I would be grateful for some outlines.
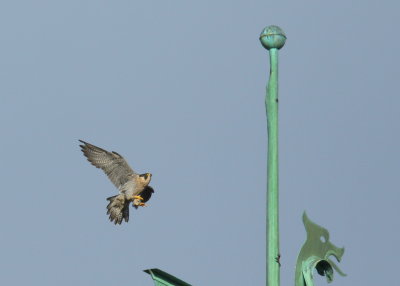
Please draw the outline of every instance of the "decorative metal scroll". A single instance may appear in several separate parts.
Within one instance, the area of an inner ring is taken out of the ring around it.
[[[334,256],[339,263],[344,253],[344,248],[339,248],[337,247],[329,241],[329,234],[328,230],[312,222],[304,211],[303,216],[303,221],[307,234],[307,238],[299,254],[296,265],[295,284],[297,286],[314,286],[313,279],[313,270],[316,269],[321,276],[326,276],[327,282],[329,283],[333,281],[334,269],[342,276],[346,276],[329,257]]]

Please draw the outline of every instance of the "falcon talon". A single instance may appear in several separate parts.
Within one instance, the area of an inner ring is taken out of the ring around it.
[[[137,209],[140,206],[146,206],[145,202],[149,200],[154,192],[154,189],[149,185],[152,175],[151,173],[138,174],[131,168],[127,162],[121,155],[114,151],[110,152],[81,140],[78,140],[83,144],[79,145],[84,155],[91,164],[98,168],[102,169],[104,172],[119,191],[119,194],[108,198],[107,213],[111,222],[115,224],[121,224],[124,219],[127,223],[129,220],[129,205],[132,201],[132,205]]]

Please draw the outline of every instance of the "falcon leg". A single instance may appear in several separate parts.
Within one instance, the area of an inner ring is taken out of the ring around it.
[[[141,206],[143,207],[148,206],[139,199],[135,199],[133,202],[133,205],[136,206]]]

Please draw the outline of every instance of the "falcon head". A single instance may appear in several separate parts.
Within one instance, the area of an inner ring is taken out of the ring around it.
[[[144,186],[147,186],[150,182],[152,175],[151,173],[143,173],[145,174],[140,174],[139,177],[139,179]]]

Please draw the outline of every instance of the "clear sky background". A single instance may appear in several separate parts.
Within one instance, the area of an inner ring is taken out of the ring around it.
[[[0,5],[0,121],[1,139],[0,277],[2,285],[152,285],[151,278],[141,270],[158,267],[194,285],[265,285],[266,125],[264,98],[269,69],[268,54],[257,38],[264,27],[273,24],[281,26],[289,38],[280,53],[280,185],[281,285],[293,285],[295,261],[306,236],[300,217],[305,209],[310,218],[330,231],[332,243],[346,248],[340,267],[349,277],[335,276],[334,285],[398,285],[399,240],[400,97],[398,93],[400,40],[397,35],[400,22],[398,1],[165,1],[90,0],[2,1]],[[152,172],[155,193],[147,208],[131,211],[131,222],[119,226],[111,225],[106,214],[106,198],[117,192],[103,173],[89,164],[79,151],[78,138],[123,155],[138,172]],[[327,283],[318,277],[318,286]]]

